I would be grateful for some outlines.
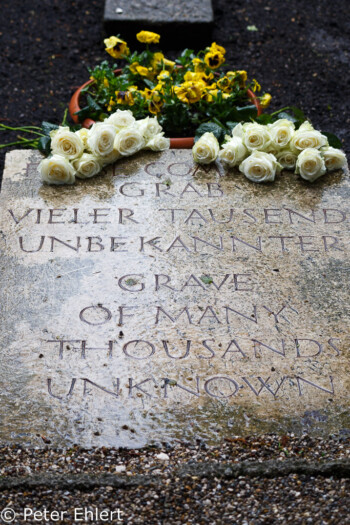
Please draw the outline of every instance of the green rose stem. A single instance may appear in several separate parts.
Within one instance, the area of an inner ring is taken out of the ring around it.
[[[271,116],[273,116],[285,111],[288,110],[292,109],[291,106],[287,106],[287,107],[282,108],[274,112],[269,114]]]
[[[45,136],[44,134],[34,130],[38,130],[42,131],[40,127],[33,126],[17,127],[8,126],[4,124],[0,124],[0,131],[19,131],[33,135],[39,136],[41,137]],[[36,149],[38,146],[38,137],[33,138],[29,138],[18,136],[19,140],[12,142],[4,144],[0,144],[0,149],[8,147],[20,145],[23,146],[27,146]]]
[[[41,128],[39,127],[33,126],[17,127],[13,127],[7,126],[3,124],[0,124],[0,130],[6,130],[19,131],[23,131],[29,133],[37,134],[43,136],[45,136],[43,134],[32,130],[41,130]]]

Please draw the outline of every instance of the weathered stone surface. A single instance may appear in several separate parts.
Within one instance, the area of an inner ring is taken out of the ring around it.
[[[143,0],[129,1],[123,0],[106,0],[105,5],[104,18],[104,22],[108,31],[117,30],[123,37],[132,36],[138,31],[143,29],[147,30],[151,29],[166,32],[167,42],[171,39],[171,45],[178,43],[178,47],[183,47],[184,42],[192,41],[192,45],[198,47],[196,43],[197,38],[202,38],[206,32],[207,42],[208,46],[210,38],[207,31],[211,29],[214,20],[211,0],[180,0],[176,2],[165,2],[161,3],[154,0],[145,1]],[[162,41],[162,47],[167,43]]]
[[[349,205],[350,187],[347,173],[333,172],[312,185],[285,171],[273,185],[255,185],[234,171],[225,174],[219,166],[204,169],[194,166],[190,151],[175,150],[161,154],[145,153],[121,161],[99,177],[68,187],[41,186],[36,169],[41,155],[29,151],[8,153],[1,197],[1,304],[0,435],[2,440],[42,444],[42,436],[55,444],[114,445],[137,446],[151,441],[201,437],[212,442],[228,435],[272,431],[312,431],[326,433],[349,428]]]
[[[143,0],[132,1],[116,0],[107,0],[105,8],[105,19],[110,19],[122,21],[139,21],[143,23],[152,24],[162,22],[186,22],[191,23],[202,22],[211,23],[213,20],[213,13],[211,1],[207,0],[199,2],[196,0],[180,0],[176,2],[167,2],[161,3],[154,0],[147,0],[147,2]]]

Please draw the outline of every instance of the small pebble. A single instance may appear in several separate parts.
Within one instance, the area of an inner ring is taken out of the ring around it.
[[[169,461],[170,458],[169,457],[166,453],[160,453],[155,456],[158,460],[163,461]]]

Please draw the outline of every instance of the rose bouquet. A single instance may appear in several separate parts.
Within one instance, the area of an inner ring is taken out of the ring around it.
[[[164,136],[195,135],[193,155],[196,162],[207,164],[219,158],[225,166],[238,168],[249,178],[257,182],[272,180],[282,168],[294,170],[305,179],[313,181],[326,172],[343,166],[346,161],[340,140],[333,134],[316,131],[297,107],[288,107],[274,112],[260,114],[259,108],[267,108],[272,96],[267,93],[258,97],[255,93],[262,89],[254,78],[250,83],[245,70],[224,70],[226,50],[215,42],[197,53],[186,48],[175,61],[167,59],[161,51],[152,51],[148,45],[159,43],[160,35],[145,30],[137,34],[137,39],[147,47],[141,52],[131,52],[126,42],[119,37],[113,36],[105,40],[106,51],[114,58],[123,60],[124,67],[115,74],[117,64],[110,65],[106,60],[90,71],[91,80],[82,91],[85,102],[84,108],[71,114],[75,122],[73,126],[68,123],[66,111],[61,126],[44,121],[41,127],[33,126],[13,127],[0,123],[0,130],[22,133],[13,141],[0,147],[17,146],[37,148],[49,157],[39,165],[43,181],[55,184],[73,184],[76,178],[89,178],[99,173],[104,166],[144,149],[162,151],[169,148],[170,140]],[[88,117],[92,126],[89,130],[81,125]]]
[[[327,136],[314,129],[311,123],[305,120],[297,130],[293,121],[281,118],[270,124],[264,125],[257,123],[239,123],[234,127],[230,136],[226,136],[221,148],[218,140],[212,132],[205,132],[193,146],[193,156],[195,161],[200,164],[209,164],[218,159],[228,168],[236,167],[249,179],[254,182],[263,182],[274,181],[275,177],[282,169],[293,170],[305,180],[313,182],[327,172],[343,168],[346,163],[346,156],[341,150],[330,146]]]
[[[136,120],[130,111],[119,109],[102,122],[95,123],[90,129],[83,128],[72,132],[68,126],[60,126],[50,131],[50,156],[41,162],[39,169],[43,181],[52,184],[74,184],[75,178],[86,179],[98,174],[104,166],[116,162],[119,158],[133,155],[142,149],[147,149],[155,151],[162,151],[169,148],[170,140],[165,138],[160,125],[155,117]]]

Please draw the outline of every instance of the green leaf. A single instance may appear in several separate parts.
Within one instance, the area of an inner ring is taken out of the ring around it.
[[[202,135],[207,132],[212,132],[219,142],[220,143],[224,140],[225,134],[225,129],[213,122],[208,122],[206,123],[202,123],[197,129],[195,135],[195,142],[197,142]]]
[[[259,124],[261,124],[265,125],[270,123],[274,120],[273,119],[272,115],[264,113],[255,119]]]
[[[227,129],[228,127],[229,132],[233,132],[232,131],[239,123],[240,122],[227,121],[226,124]]]
[[[257,109],[255,105],[249,105],[247,106],[241,107],[237,107],[236,110],[240,121],[248,121],[251,119],[256,119],[257,115]]]
[[[38,142],[38,149],[42,152],[47,156],[50,154],[51,150],[50,145],[51,147],[51,138],[48,136],[44,136],[46,137],[41,137]]]
[[[91,113],[91,110],[89,106],[85,106],[85,107],[78,111],[73,114],[76,115],[77,115],[80,122],[81,121],[85,120],[85,118],[89,117]]]
[[[278,114],[278,118],[276,120],[282,119],[286,119],[289,120],[294,123],[298,122],[298,119],[288,113],[283,111],[284,112],[282,112]]]
[[[326,136],[328,140],[329,144],[329,146],[339,149],[342,149],[343,147],[341,140],[334,134],[329,132],[322,132],[322,134]]]
[[[209,276],[204,276],[204,275],[200,277],[201,281],[205,284],[211,284],[213,283],[213,279]]]
[[[148,79],[146,78],[144,78],[143,81],[149,89],[153,89],[154,87],[154,83]]]
[[[50,132],[56,129],[58,129],[59,126],[55,124],[49,122],[43,121],[41,126],[42,128],[43,133],[48,136],[49,136]]]
[[[92,111],[101,111],[102,109],[102,107],[90,96],[92,95],[88,95],[87,97],[87,101],[89,109]]]
[[[305,115],[302,110],[294,106],[291,106],[290,108],[293,112],[295,117],[296,117],[298,121],[305,122],[303,121],[307,120],[307,119]]]

